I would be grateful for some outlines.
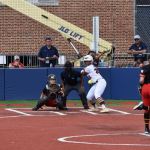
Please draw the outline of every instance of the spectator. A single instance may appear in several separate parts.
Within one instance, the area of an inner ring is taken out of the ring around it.
[[[101,58],[105,55],[108,57],[110,57],[110,55],[112,59],[113,55],[112,57],[113,53],[115,52],[115,48],[113,45],[111,50],[104,51],[102,52],[98,51],[96,54],[96,51],[92,50],[90,50],[87,54],[87,55],[91,55],[93,58],[93,65],[96,67],[98,67],[100,62],[102,62]],[[84,55],[80,54],[81,57],[84,57]]]
[[[52,45],[52,38],[50,36],[46,36],[45,41],[45,45],[41,47],[38,54],[38,58],[40,62],[40,67],[55,67],[55,66],[57,63],[59,56],[59,54],[57,48]]]
[[[128,51],[128,54],[133,54],[134,58],[134,67],[138,67],[141,66],[139,67],[143,66],[144,62],[146,59],[145,55],[143,54],[147,52],[147,48],[146,44],[142,42],[141,37],[139,35],[135,35],[134,38],[135,43],[131,45]]]
[[[89,108],[87,103],[86,94],[83,86],[83,82],[81,73],[73,68],[73,64],[69,61],[66,61],[65,65],[64,66],[64,71],[61,72],[62,88],[64,92],[63,103],[63,105],[66,109],[66,102],[68,94],[73,90],[77,91],[78,92],[83,105],[84,109],[88,109]]]
[[[63,93],[61,88],[60,85],[56,83],[56,78],[54,74],[50,74],[48,77],[48,81],[46,85],[42,91],[40,98],[40,99],[37,103],[35,107],[31,110],[36,111],[41,108],[43,107],[41,106],[47,105],[45,106],[55,107],[60,110],[64,110],[63,108],[62,101]]]
[[[14,56],[14,61],[10,63],[9,64],[9,68],[24,68],[24,66],[20,61],[20,57],[17,55]]]
[[[108,53],[108,51],[106,51],[95,53],[97,52],[92,50],[90,51],[89,51],[87,55],[91,55],[93,58],[93,64],[96,68],[97,67],[99,66],[99,62],[101,62],[101,57],[106,53]]]

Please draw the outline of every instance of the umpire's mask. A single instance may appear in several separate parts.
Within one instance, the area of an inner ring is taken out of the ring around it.
[[[65,70],[68,71],[72,70],[73,65],[70,61],[66,61],[65,65],[64,66]]]

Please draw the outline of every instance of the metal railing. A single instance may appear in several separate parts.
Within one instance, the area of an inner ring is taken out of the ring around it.
[[[37,55],[33,54],[32,55],[28,55],[24,54],[26,55],[19,55],[20,57],[20,62],[23,63],[26,68],[30,68],[39,67],[39,60],[37,59]],[[0,65],[2,68],[6,68],[10,65],[8,64],[14,61],[14,55],[9,55],[1,54],[0,57]]]
[[[115,53],[109,56],[110,57],[105,57],[104,61],[103,58],[99,63],[99,67],[133,67],[134,62],[134,58],[133,55],[125,53]],[[19,55],[20,57],[20,61],[24,64],[25,68],[37,68],[41,65],[39,65],[39,61],[36,54],[32,53],[34,54],[23,54]],[[14,58],[14,55],[2,54],[1,52],[0,57],[0,67],[3,68],[8,68],[9,64],[9,63],[13,62]],[[65,63],[66,59],[69,60],[73,60],[71,59],[70,59],[64,55],[60,55],[60,57],[56,66],[57,67],[63,67],[64,63]],[[79,66],[77,67],[83,66],[83,59],[80,59],[79,62]],[[146,57],[148,58],[148,57],[150,54],[150,53],[145,53]],[[74,58],[76,57],[75,55]]]

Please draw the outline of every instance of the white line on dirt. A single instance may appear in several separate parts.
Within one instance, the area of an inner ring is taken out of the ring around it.
[[[146,147],[150,147],[150,144],[144,143],[146,144],[129,143],[131,144],[125,143],[103,143],[99,142],[99,143],[92,142],[82,141],[82,143],[79,139],[77,142],[77,138],[88,137],[101,136],[105,137],[103,136],[109,136],[114,137],[112,136],[117,136],[122,135],[120,136],[130,135],[134,135],[138,136],[136,135],[142,135],[139,133],[117,133],[115,134],[101,134],[87,135],[83,135],[71,136],[59,138],[57,140],[61,142],[71,143],[78,144],[92,145],[96,145],[111,146],[133,146]],[[76,139],[74,140],[69,140],[73,138],[74,138]]]
[[[50,113],[52,113],[57,114],[62,116],[66,115],[66,114],[59,112],[54,111],[50,111]]]
[[[109,111],[118,112],[118,114],[111,114],[111,113],[108,115],[119,115],[119,113],[125,115],[130,115],[128,114],[135,115],[143,115],[141,114],[135,114],[123,111],[115,109],[109,108],[111,110]],[[25,113],[21,111],[15,110],[16,109],[21,109],[19,110],[23,109],[27,109],[25,110],[30,109],[32,108],[16,108],[10,109],[11,108],[5,110],[7,110],[12,111],[17,113],[22,114],[26,116],[33,116],[33,115],[26,113]],[[87,110],[78,110],[81,112],[87,113],[93,115],[102,115],[97,112],[91,112]],[[72,113],[78,113],[76,112],[69,112],[65,111],[67,112],[63,113],[55,111],[48,111],[59,115],[68,115],[64,113],[69,113],[71,114]],[[68,109],[81,109],[84,107],[68,107]],[[99,108],[101,108],[100,106]],[[30,114],[30,111],[29,112]]]
[[[113,109],[109,108],[110,111],[119,112],[117,113],[126,114],[131,114],[131,113],[123,111],[117,110],[118,109]],[[100,106],[99,108],[101,108]]]
[[[114,109],[110,109],[109,107],[110,111],[112,111],[124,114],[132,114],[127,112]]]
[[[141,135],[150,137],[150,134],[140,133],[139,134]]]
[[[20,114],[27,116],[33,116],[31,114],[25,113],[21,111],[16,110],[11,108],[7,108],[6,110]]]
[[[4,116],[0,117],[0,119],[9,118],[13,118],[22,117],[24,115],[19,115],[15,116]]]
[[[86,110],[81,110],[79,111],[83,112],[94,115],[98,115],[98,113],[93,112]]]

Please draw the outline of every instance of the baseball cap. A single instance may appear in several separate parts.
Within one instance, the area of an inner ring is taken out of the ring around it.
[[[14,60],[20,59],[21,58],[17,55],[15,55],[14,58]]]
[[[44,39],[47,40],[52,40],[51,36],[45,36]]]
[[[138,35],[135,35],[134,38],[135,39],[139,39],[142,38]]]

